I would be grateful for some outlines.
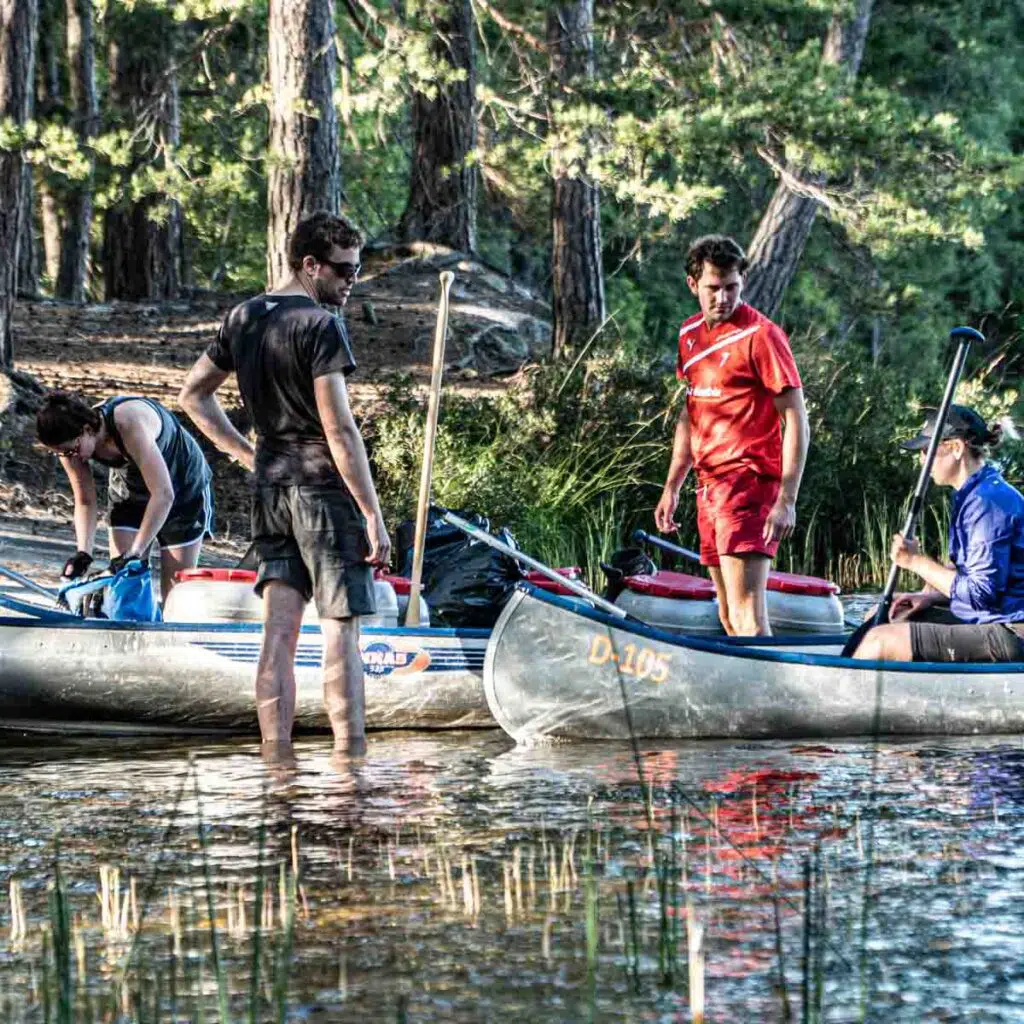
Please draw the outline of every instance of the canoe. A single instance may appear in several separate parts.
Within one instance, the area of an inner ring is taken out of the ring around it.
[[[133,623],[84,618],[2,593],[0,596],[0,728],[63,732],[215,732],[259,735],[254,698],[254,672],[261,641],[261,623]],[[365,675],[367,728],[375,729],[494,727],[482,693],[481,673],[489,630],[371,627],[362,630],[360,639]],[[296,731],[329,729],[322,702],[320,625],[307,624],[302,627],[296,658]]]
[[[546,593],[524,585],[514,593],[492,631],[484,667],[484,693],[495,720],[520,744],[556,739],[695,738],[814,738],[873,735],[967,735],[1024,733],[1024,662],[1000,665],[860,662],[840,656],[844,635],[738,639],[679,635],[602,611],[579,599]]]

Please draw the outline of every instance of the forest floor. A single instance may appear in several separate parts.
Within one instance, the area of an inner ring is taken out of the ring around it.
[[[27,523],[29,528],[70,538],[72,504],[69,487],[56,459],[34,441],[34,413],[42,388],[72,389],[97,402],[113,394],[138,394],[155,398],[174,411],[184,375],[213,338],[226,311],[246,296],[206,294],[189,300],[143,304],[119,302],[75,305],[44,299],[18,301],[14,319],[15,379],[0,378],[0,517],[8,524]],[[364,273],[348,301],[346,320],[358,366],[348,381],[357,417],[369,416],[395,374],[407,375],[411,389],[424,390],[429,380],[441,270],[453,270],[445,390],[474,395],[499,393],[522,365],[545,356],[550,346],[549,310],[546,305],[505,276],[461,254],[437,247],[419,245],[363,251]],[[222,558],[227,558],[248,536],[248,475],[222,457],[213,456]],[[230,411],[241,405],[233,379],[222,390],[222,401]]]

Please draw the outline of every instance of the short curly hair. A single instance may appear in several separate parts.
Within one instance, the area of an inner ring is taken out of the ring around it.
[[[359,248],[363,241],[362,234],[347,218],[324,211],[318,211],[299,222],[289,238],[288,245],[288,261],[292,270],[297,271],[301,268],[303,259],[308,255],[320,261],[329,259],[330,250],[335,246],[346,249]]]
[[[79,395],[68,392],[55,391],[47,395],[37,412],[36,419],[36,429],[38,440],[48,447],[54,447],[71,441],[79,437],[87,427],[95,431],[99,430],[101,422],[101,414]]]
[[[721,270],[737,269],[742,275],[747,269],[749,264],[743,249],[733,238],[723,235],[713,234],[700,237],[691,244],[687,253],[686,266],[687,276],[700,280],[706,262]]]

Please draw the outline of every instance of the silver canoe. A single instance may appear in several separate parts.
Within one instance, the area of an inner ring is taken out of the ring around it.
[[[100,619],[85,619],[0,593],[0,657],[0,728],[85,732],[230,732],[258,734],[254,697],[254,674],[261,638],[261,624],[115,623]],[[366,628],[359,639],[365,668],[367,726],[372,729],[494,727],[482,693],[481,675],[488,630]],[[296,729],[320,730],[329,728],[322,704],[320,626],[303,626],[296,655]]]
[[[780,738],[873,735],[962,735],[1024,732],[1024,663],[994,665],[860,662],[840,657],[843,636],[740,641],[675,635],[634,621],[616,618],[582,601],[521,587],[509,600],[491,635],[484,668],[484,691],[493,717],[517,742],[528,743],[549,739],[668,738]]]

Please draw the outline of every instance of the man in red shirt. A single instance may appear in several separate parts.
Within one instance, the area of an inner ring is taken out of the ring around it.
[[[747,260],[740,246],[731,238],[714,235],[695,240],[687,256],[687,284],[700,303],[700,312],[684,322],[680,330],[677,376],[687,384],[687,399],[676,426],[671,464],[654,520],[661,533],[679,529],[674,519],[681,487],[692,466],[697,474],[697,505],[701,562],[709,568],[717,592],[721,622],[730,635],[770,635],[766,601],[766,585],[770,564],[781,540],[791,536],[795,523],[795,506],[810,437],[801,381],[785,333],[767,317],[740,300]]]

